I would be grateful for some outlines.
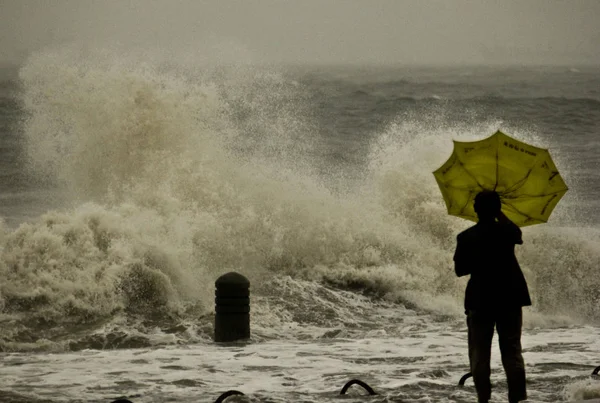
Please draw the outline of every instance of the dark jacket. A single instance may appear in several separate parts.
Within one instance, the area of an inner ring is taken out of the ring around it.
[[[526,281],[516,258],[514,251],[515,244],[522,244],[521,229],[509,220],[499,222],[480,222],[459,234],[457,238],[457,248],[454,256],[456,276],[471,275],[467,287],[465,295],[465,310],[472,310],[513,308],[531,305],[531,301]]]

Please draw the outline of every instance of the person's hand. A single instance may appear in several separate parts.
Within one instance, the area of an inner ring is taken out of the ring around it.
[[[512,230],[508,232],[513,233],[513,242],[516,244],[523,244],[522,233],[519,227],[515,224],[501,211],[497,215],[498,223],[505,226],[512,228]]]
[[[500,210],[498,213],[496,218],[497,218],[499,222],[504,222],[509,221],[508,217]]]

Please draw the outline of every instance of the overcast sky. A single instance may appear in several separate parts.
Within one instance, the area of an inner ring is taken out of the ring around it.
[[[184,52],[223,52],[234,58],[238,55],[253,62],[442,64],[600,64],[600,0],[294,0],[214,0],[0,0],[0,63],[21,61],[30,52],[47,46],[75,42],[91,47],[106,46],[117,42],[131,48],[163,48]]]

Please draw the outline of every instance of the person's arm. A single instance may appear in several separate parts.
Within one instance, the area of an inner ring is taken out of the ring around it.
[[[499,223],[505,225],[510,235],[511,241],[517,244],[523,244],[522,236],[522,232],[520,228],[515,224],[501,211],[500,211],[497,217]]]
[[[457,239],[457,245],[454,256],[455,270],[456,275],[459,277],[471,274],[472,270],[471,271],[472,260],[469,255],[465,249],[464,240],[461,239],[460,233]]]

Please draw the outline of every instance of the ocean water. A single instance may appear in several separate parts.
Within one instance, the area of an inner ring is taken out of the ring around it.
[[[0,70],[0,217],[0,402],[107,402],[122,396],[137,402],[213,402],[224,390],[237,389],[251,402],[476,402],[472,381],[459,388],[456,383],[468,369],[466,330],[462,301],[466,280],[455,278],[452,259],[456,234],[472,224],[447,214],[432,174],[451,154],[453,140],[478,140],[500,129],[517,138],[549,149],[570,190],[558,205],[547,224],[523,228],[524,243],[517,252],[533,297],[533,306],[525,309],[523,342],[530,402],[550,402],[600,398],[600,381],[589,376],[600,361],[600,69],[596,67],[403,67],[214,65],[170,58],[130,56],[119,52],[58,48],[34,53],[21,67]],[[214,280],[228,271],[239,271],[251,280],[251,338],[247,343],[213,344]],[[495,339],[492,364],[493,402],[506,401],[506,384]],[[367,396],[355,385],[344,398],[338,395],[345,382],[358,378],[370,384],[379,395]]]

